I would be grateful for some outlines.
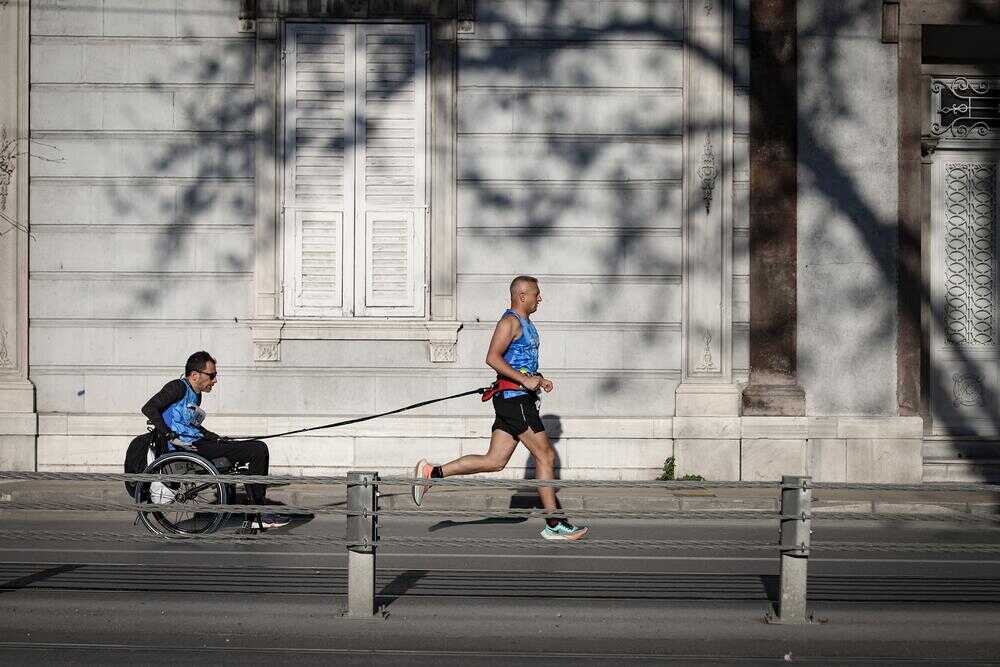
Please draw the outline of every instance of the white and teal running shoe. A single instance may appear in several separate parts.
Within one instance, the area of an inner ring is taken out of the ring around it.
[[[553,540],[574,541],[582,539],[589,531],[589,527],[577,527],[572,525],[567,522],[561,522],[554,527],[546,525],[540,534],[545,540]]]

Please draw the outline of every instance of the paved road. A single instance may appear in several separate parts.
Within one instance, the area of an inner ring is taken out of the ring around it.
[[[768,625],[761,621],[777,595],[778,558],[772,551],[710,551],[693,547],[659,551],[598,549],[584,545],[549,545],[538,538],[536,520],[453,520],[430,518],[385,520],[383,535],[461,539],[460,544],[388,547],[379,552],[377,588],[389,617],[365,622],[338,617],[347,590],[343,547],[333,544],[171,544],[134,540],[56,542],[31,538],[0,546],[0,663],[145,664],[192,662],[389,664],[481,664],[661,661],[671,657],[687,663],[803,661],[821,663],[980,661],[998,665],[1000,649],[1000,554],[942,554],[901,547],[891,552],[815,552],[810,560],[810,605],[818,621],[806,626]],[[817,524],[814,540],[867,543],[998,543],[1000,530],[940,523],[826,522]],[[774,542],[774,522],[600,522],[594,522],[594,538]],[[102,534],[140,533],[123,514],[73,515],[56,513],[4,514],[4,529]],[[342,518],[320,517],[284,531],[294,535],[343,536]],[[497,537],[531,540],[527,546],[502,548],[477,541]]]

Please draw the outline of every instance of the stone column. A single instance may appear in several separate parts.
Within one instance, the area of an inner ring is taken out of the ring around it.
[[[29,151],[28,98],[29,2],[0,0],[0,347],[0,469],[34,470],[36,465],[37,416],[34,401],[34,389],[28,378],[28,172]]]
[[[279,71],[281,64],[279,21],[271,17],[255,20],[241,17],[241,29],[256,33],[255,90],[254,128],[255,132],[254,184],[255,188],[255,256],[254,279],[254,319],[250,325],[255,362],[280,362],[280,334],[284,323],[280,319],[281,282],[278,272],[278,259],[280,255],[278,224],[284,220],[279,207],[278,191],[280,186],[278,155],[279,83]]]
[[[431,109],[431,240],[431,318],[437,320],[454,320],[457,314],[456,296],[457,266],[456,151],[456,81],[457,33],[459,22],[452,18],[431,21],[430,97]]]
[[[685,78],[684,186],[685,198],[684,224],[683,308],[684,357],[681,382],[676,392],[676,413],[677,417],[739,416],[739,393],[732,379],[732,209],[733,149],[732,2],[728,0],[688,0],[686,8],[685,46]]]
[[[765,416],[805,416],[805,394],[797,379],[797,66],[796,0],[751,0],[750,35],[750,238],[750,292],[749,383],[743,393],[743,414]]]

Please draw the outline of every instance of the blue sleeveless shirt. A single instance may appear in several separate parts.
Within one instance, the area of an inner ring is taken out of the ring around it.
[[[192,443],[202,438],[204,434],[198,429],[206,414],[200,409],[201,395],[195,392],[186,378],[181,378],[185,386],[185,395],[179,400],[169,406],[162,414],[163,419],[168,428],[178,434],[178,440],[187,443]],[[173,447],[168,444],[168,448],[173,452]]]
[[[512,341],[503,357],[506,362],[519,372],[530,375],[536,373],[539,367],[539,358],[540,336],[534,325],[531,321],[521,317],[517,312],[509,308],[502,314],[501,319],[509,314],[517,317],[521,327],[521,333],[519,337]],[[528,392],[521,390],[508,390],[503,392],[503,398],[509,398],[527,395]]]

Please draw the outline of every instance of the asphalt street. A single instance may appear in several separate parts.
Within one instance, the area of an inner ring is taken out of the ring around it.
[[[381,528],[383,536],[421,538],[416,544],[386,546],[379,551],[376,590],[385,613],[367,621],[343,619],[346,591],[346,552],[338,543],[178,543],[142,540],[143,533],[124,513],[4,512],[4,530],[87,535],[71,541],[23,537],[0,545],[0,664],[78,664],[269,663],[285,659],[300,664],[521,664],[603,662],[620,664],[665,661],[696,664],[733,662],[916,663],[951,661],[996,663],[1000,658],[1000,554],[944,553],[905,545],[998,544],[1000,530],[987,525],[938,522],[816,521],[809,575],[809,605],[815,621],[806,625],[776,625],[763,622],[777,597],[779,560],[774,549],[707,549],[689,541],[775,543],[775,521],[593,521],[591,543],[554,545],[539,539],[540,521],[515,518],[386,517]],[[268,534],[340,538],[344,535],[343,517],[321,515]],[[632,540],[669,540],[671,547],[655,550],[628,548]],[[856,542],[858,550],[823,551],[822,542]],[[506,546],[484,541],[498,538],[523,541]],[[234,520],[219,535],[229,535],[239,524]]]

